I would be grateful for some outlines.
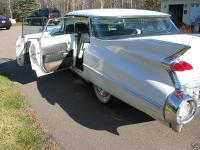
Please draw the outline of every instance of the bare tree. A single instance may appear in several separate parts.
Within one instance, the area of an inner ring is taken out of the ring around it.
[[[10,13],[10,17],[12,20],[13,16],[13,15],[11,7],[11,0],[9,0],[8,3],[8,8]]]
[[[77,10],[84,9],[109,8],[131,8],[144,9],[159,10],[160,5],[160,0],[36,0],[39,4],[40,7],[53,7],[58,8],[61,12],[62,15],[66,14],[67,12]]]
[[[104,0],[101,0],[101,9],[105,8],[104,7]]]

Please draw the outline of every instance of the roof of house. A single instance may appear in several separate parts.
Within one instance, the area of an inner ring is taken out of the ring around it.
[[[70,12],[66,14],[67,16],[70,15],[78,16],[95,17],[143,17],[141,16],[149,17],[153,17],[157,16],[162,17],[166,17],[170,15],[164,13],[153,11],[146,10],[134,9],[89,9],[87,10],[81,10]]]

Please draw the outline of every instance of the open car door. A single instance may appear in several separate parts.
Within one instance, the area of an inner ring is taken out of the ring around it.
[[[47,18],[43,17],[33,17],[35,18],[28,17],[24,17],[22,23],[22,33],[18,38],[16,42],[16,53],[17,61],[18,65],[23,66],[30,63],[29,58],[29,50],[30,44],[33,39],[39,39],[41,37],[42,33],[43,32],[47,22]]]
[[[64,17],[66,18],[60,18],[55,20],[49,20],[46,26],[46,28],[38,42],[37,40],[33,40],[30,47],[29,52],[32,69],[35,70],[38,77],[64,69],[70,68],[73,64],[73,52],[75,45],[75,36],[73,32],[74,28],[73,24],[69,30],[68,19],[74,19],[71,17],[67,17],[69,18]],[[67,32],[70,30],[72,32]],[[53,22],[57,22],[56,24]]]

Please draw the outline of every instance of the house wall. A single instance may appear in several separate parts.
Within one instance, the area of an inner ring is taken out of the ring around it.
[[[199,15],[200,17],[200,0],[161,0],[161,12],[168,13],[169,13],[169,5],[183,4],[184,5],[183,16],[183,20],[181,21],[187,25],[191,25],[195,18],[197,18]],[[194,9],[193,7],[192,9],[192,4],[198,4],[199,4],[199,7],[195,7],[197,6],[195,5]],[[184,11],[187,11],[187,14],[184,14]]]

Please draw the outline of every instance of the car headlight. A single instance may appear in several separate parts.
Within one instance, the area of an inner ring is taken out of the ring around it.
[[[180,104],[177,114],[177,122],[180,123],[188,122],[194,113],[195,109],[195,105],[194,101],[184,101]]]

